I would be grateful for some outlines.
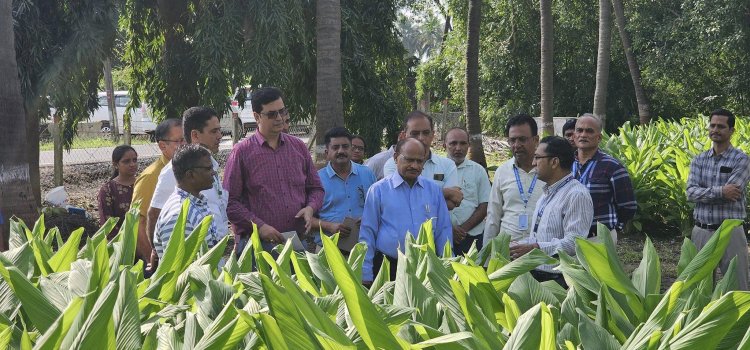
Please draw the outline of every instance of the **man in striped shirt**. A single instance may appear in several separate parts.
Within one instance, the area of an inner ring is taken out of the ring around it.
[[[617,232],[622,230],[627,222],[633,218],[636,212],[637,206],[632,184],[627,171],[623,165],[617,160],[599,149],[599,144],[602,138],[602,123],[598,117],[587,113],[578,118],[575,129],[575,135],[577,150],[577,156],[572,168],[573,176],[589,190],[594,207],[594,215],[589,232],[589,237],[596,236],[598,222],[610,228],[615,244],[617,241]]]
[[[694,214],[695,223],[691,238],[699,250],[703,247],[725,219],[737,219],[744,220],[746,216],[746,208],[745,189],[750,179],[750,157],[732,146],[731,139],[734,132],[735,117],[729,110],[719,109],[711,113],[708,131],[713,145],[711,149],[698,155],[691,163],[687,186],[687,199],[695,203]],[[719,264],[722,273],[726,273],[732,258],[737,257],[736,272],[739,290],[748,290],[748,250],[746,237],[742,225],[732,229],[730,241]]]
[[[170,239],[174,233],[177,239],[182,239],[193,232],[205,217],[212,215],[206,197],[200,192],[212,188],[214,180],[216,174],[212,164],[210,152],[205,148],[197,144],[191,144],[178,149],[172,160],[172,167],[177,183],[177,188],[165,203],[156,222],[154,240],[154,247],[159,258],[163,257],[166,248]],[[173,232],[185,200],[189,201],[184,232]],[[217,229],[215,223],[211,219],[205,240],[210,247],[217,243]]]
[[[544,192],[537,202],[534,214],[531,219],[532,229],[529,238],[511,243],[510,254],[512,259],[516,259],[536,248],[541,250],[550,256],[555,256],[558,252],[563,251],[570,255],[575,255],[575,241],[577,237],[587,237],[594,212],[592,200],[588,190],[570,174],[573,161],[573,150],[567,140],[557,136],[549,136],[542,139],[534,155],[534,165],[537,169],[538,179],[545,182]],[[557,265],[541,265],[531,272],[532,276],[540,282],[552,280],[567,288],[562,274],[554,269]]]

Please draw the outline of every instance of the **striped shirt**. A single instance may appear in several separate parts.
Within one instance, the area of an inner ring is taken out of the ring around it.
[[[200,198],[194,196],[178,187],[168,199],[165,203],[156,222],[154,238],[154,247],[160,259],[162,258],[181,211],[183,201],[187,199],[190,203],[188,210],[185,226],[185,237],[192,233],[195,227],[199,226],[200,222],[207,216],[211,214],[208,202],[202,194]],[[214,221],[212,220],[205,239],[209,247],[214,246],[218,241],[217,230]]]
[[[687,185],[687,197],[689,201],[695,202],[694,219],[702,224],[719,225],[726,219],[744,219],[746,215],[746,206],[745,189],[750,179],[750,158],[742,151],[731,146],[725,152],[716,155],[713,148],[700,154],[691,162]],[[733,202],[724,198],[722,194],[722,187],[728,184],[737,184],[743,191],[739,200]]]
[[[523,243],[537,243],[542,251],[551,256],[563,251],[570,255],[575,255],[575,237],[587,238],[591,221],[593,217],[593,203],[588,190],[581,183],[574,179],[571,173],[553,184],[544,186],[544,193],[537,202],[534,214],[530,220],[532,231],[529,238],[518,242]],[[561,273],[553,269],[558,265],[540,265],[537,270],[553,273]]]
[[[615,229],[621,231],[626,223],[634,217],[637,209],[637,204],[632,184],[628,172],[618,160],[598,149],[592,158],[581,166],[577,158],[573,165],[573,176],[588,188],[594,207],[594,215],[589,232],[596,236],[597,229],[596,224],[601,223],[607,226],[610,230]]]

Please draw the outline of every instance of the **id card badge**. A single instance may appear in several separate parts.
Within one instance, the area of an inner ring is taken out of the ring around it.
[[[528,215],[527,213],[523,213],[519,215],[519,219],[518,225],[520,230],[527,230],[528,228]]]

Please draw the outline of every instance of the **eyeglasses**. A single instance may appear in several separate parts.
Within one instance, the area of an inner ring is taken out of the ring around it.
[[[364,151],[365,149],[364,147],[360,146],[352,146],[351,149],[355,151]]]
[[[534,160],[537,160],[547,158],[555,158],[558,156],[550,156],[552,155],[544,156],[539,156],[535,155],[533,156]]]
[[[279,116],[285,117],[288,116],[289,112],[287,108],[285,107],[276,111],[260,112],[260,114],[270,119],[275,119]]]
[[[524,144],[529,140],[529,138],[524,136],[520,136],[522,137],[517,137],[509,138],[508,141],[509,145],[512,145],[517,143]]]
[[[183,138],[178,140],[162,139],[158,141],[161,141],[166,142],[183,143],[185,142],[185,139]]]

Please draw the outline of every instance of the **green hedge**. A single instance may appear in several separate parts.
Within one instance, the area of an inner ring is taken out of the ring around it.
[[[690,162],[697,155],[711,147],[707,129],[708,118],[703,116],[674,121],[657,120],[645,126],[631,126],[628,122],[620,128],[619,134],[603,136],[602,149],[622,162],[627,168],[632,180],[638,204],[638,211],[633,221],[628,225],[628,229],[650,234],[673,233],[678,230],[688,236],[693,225],[692,213],[694,205],[686,200],[686,187]],[[750,155],[750,124],[743,118],[737,118],[732,144]]]
[[[526,349],[729,349],[750,347],[750,292],[737,292],[734,261],[725,277],[714,286],[712,274],[729,241],[729,233],[740,221],[727,221],[699,253],[688,239],[684,240],[677,281],[662,293],[660,261],[649,239],[646,243],[641,264],[630,277],[625,274],[606,229],[599,234],[608,244],[577,240],[577,259],[562,253],[558,260],[571,288],[567,292],[554,282],[539,283],[527,272],[540,264],[556,262],[538,249],[512,262],[509,258],[509,235],[500,235],[479,252],[472,248],[466,256],[451,257],[450,245],[437,256],[430,222],[425,222],[416,239],[409,235],[399,261],[396,281],[386,281],[390,269],[387,258],[369,290],[361,285],[361,271],[366,247],[360,242],[346,260],[336,247],[337,237],[323,237],[323,250],[316,254],[292,252],[290,242],[277,248],[278,258],[262,250],[257,232],[239,257],[232,254],[221,269],[216,269],[228,238],[209,250],[203,242],[211,217],[205,219],[184,241],[184,212],[180,218],[158,269],[151,279],[143,279],[141,262],[134,266],[138,210],[131,209],[119,234],[109,243],[105,237],[115,224],[112,219],[79,250],[82,231],[76,231],[55,253],[51,244],[61,238],[55,229],[47,230],[40,219],[31,231],[21,222],[12,221],[10,250],[0,253],[0,348],[29,349]],[[251,271],[253,258],[259,271]]]

